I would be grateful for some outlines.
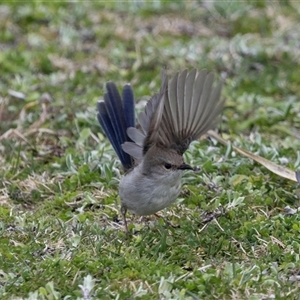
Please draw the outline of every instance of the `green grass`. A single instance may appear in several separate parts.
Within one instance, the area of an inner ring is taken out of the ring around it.
[[[160,69],[166,66],[173,71],[194,67],[212,70],[225,81],[223,92],[226,103],[220,128],[223,136],[235,145],[295,170],[300,169],[300,113],[299,4],[292,1],[214,1],[151,1],[103,2],[83,1],[78,3],[29,1],[0,3],[0,269],[0,299],[299,299],[300,213],[288,216],[283,212],[286,205],[296,210],[299,205],[300,190],[298,185],[273,174],[254,162],[215,142],[206,140],[193,143],[185,157],[188,162],[201,168],[197,173],[187,172],[184,178],[185,185],[177,203],[160,213],[172,226],[153,216],[141,219],[131,216],[130,229],[134,234],[129,238],[124,233],[119,210],[118,183],[121,176],[119,160],[97,124],[95,107],[98,99],[102,97],[106,80],[114,80],[119,87],[131,81],[137,100],[144,100],[160,89]]]

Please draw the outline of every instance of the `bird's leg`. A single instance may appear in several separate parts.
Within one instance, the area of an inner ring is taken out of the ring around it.
[[[121,213],[123,218],[124,224],[124,228],[127,235],[129,233],[128,228],[127,222],[126,218],[127,208],[126,206],[122,204],[121,207]]]

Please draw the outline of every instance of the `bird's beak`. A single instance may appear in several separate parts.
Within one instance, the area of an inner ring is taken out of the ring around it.
[[[183,170],[193,170],[193,168],[188,164],[184,163],[178,167],[178,169]]]

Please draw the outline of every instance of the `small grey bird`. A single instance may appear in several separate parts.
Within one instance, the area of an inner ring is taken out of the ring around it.
[[[97,102],[97,117],[102,128],[115,150],[125,170],[125,176],[120,180],[119,191],[122,205],[121,210],[124,219],[125,229],[128,233],[126,217],[127,210],[139,216],[154,214],[172,204],[179,195],[181,188],[181,180],[184,170],[192,170],[193,168],[184,162],[183,155],[192,141],[197,139],[216,126],[220,118],[224,103],[220,98],[222,85],[220,82],[213,88],[214,75],[204,70],[199,71],[195,69],[189,72],[185,70],[168,79],[167,75],[163,72],[161,90],[147,102],[144,112],[140,113],[138,117],[140,129],[135,128],[135,108],[133,92],[130,85],[125,85],[121,97],[114,83],[109,81],[106,85],[107,92],[104,96],[104,100]]]

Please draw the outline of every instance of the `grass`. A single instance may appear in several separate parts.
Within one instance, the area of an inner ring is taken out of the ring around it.
[[[96,101],[103,96],[105,82],[112,79],[120,87],[127,82],[132,82],[137,100],[144,100],[159,89],[161,68],[165,66],[174,71],[192,67],[213,69],[225,82],[223,93],[226,103],[220,130],[223,136],[235,145],[295,170],[300,167],[300,110],[299,3],[291,1],[217,1],[213,2],[175,1],[80,2],[76,3],[27,1],[23,3],[12,1],[0,5],[0,220],[0,299],[284,299],[299,299],[300,241],[299,213],[285,214],[285,206],[298,209],[300,192],[298,185],[271,173],[256,163],[213,141],[194,142],[186,154],[186,161],[201,168],[197,173],[185,173],[183,191],[176,204],[161,213],[174,227],[152,216],[142,219],[131,216],[130,228],[135,234],[128,238],[123,231],[119,209],[118,182],[121,176],[119,161],[99,127],[95,114]]]

